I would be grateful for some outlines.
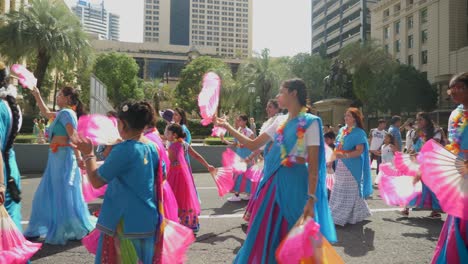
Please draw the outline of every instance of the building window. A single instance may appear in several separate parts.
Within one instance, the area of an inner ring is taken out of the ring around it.
[[[427,22],[428,18],[428,11],[426,7],[425,9],[421,10],[420,15],[420,20],[422,24]]]
[[[396,53],[400,52],[400,40],[396,40],[394,44],[395,46],[395,52],[398,52]]]
[[[421,40],[422,44],[425,44],[427,42],[428,38],[428,30],[426,29],[424,30],[422,30],[421,33]]]
[[[389,37],[389,27],[385,27],[384,30],[384,39],[388,39]]]
[[[383,16],[384,18],[389,16],[390,14],[389,9],[387,9],[383,11]]]
[[[406,0],[406,5],[408,6],[412,6],[414,4],[414,0]]]
[[[428,54],[427,50],[425,50],[421,52],[421,62],[423,65],[428,63]]]
[[[413,60],[413,55],[408,55],[407,64],[409,65],[413,65],[414,61]]]
[[[407,17],[407,27],[408,29],[412,29],[414,24],[413,17],[414,16],[411,16]]]
[[[413,48],[413,35],[409,35],[407,40],[408,44],[408,48]]]
[[[398,21],[394,23],[394,26],[395,34],[399,34],[400,32],[400,21]]]
[[[395,13],[400,11],[401,7],[401,5],[400,4],[396,4],[394,7],[394,11]]]

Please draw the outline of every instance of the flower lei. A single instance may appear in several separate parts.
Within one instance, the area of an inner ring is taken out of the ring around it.
[[[465,128],[468,124],[468,111],[464,110],[464,109],[463,105],[460,105],[456,108],[457,112],[452,118],[451,116],[450,122],[451,126],[449,128],[448,134],[450,142],[452,142],[450,144],[446,145],[446,149],[454,153],[454,154],[458,154],[460,151],[460,145],[462,140],[461,137],[463,132]]]
[[[340,139],[338,143],[337,149],[340,150],[341,150],[344,144],[344,140],[346,136],[350,134],[354,128],[354,126],[346,126],[342,131]]]
[[[297,117],[298,121],[296,132],[297,140],[296,144],[297,146],[297,156],[301,156],[305,151],[304,140],[304,136],[306,131],[305,127],[307,123],[306,116],[307,110],[304,106],[301,110]],[[286,121],[282,123],[279,127],[277,131],[278,136],[277,137],[277,142],[280,146],[281,150],[281,164],[287,167],[291,167],[295,164],[296,160],[296,156],[288,155],[284,142],[284,130],[287,123],[287,119]]]

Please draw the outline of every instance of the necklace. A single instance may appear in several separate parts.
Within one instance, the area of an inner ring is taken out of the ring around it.
[[[347,125],[342,131],[342,133],[340,139],[338,143],[337,149],[342,149],[342,148],[344,144],[344,140],[346,136],[350,134],[355,127],[356,126],[349,126]]]
[[[456,114],[452,117],[449,119],[451,125],[449,126],[448,135],[449,140],[451,143],[446,146],[446,150],[447,149],[457,155],[460,151],[460,146],[462,139],[462,134],[465,128],[468,124],[468,111],[464,109],[463,105],[459,105],[456,109],[457,110]]]
[[[297,155],[288,155],[284,142],[284,131],[285,127],[289,120],[287,120],[280,125],[277,131],[278,136],[277,137],[277,142],[280,146],[281,150],[281,165],[288,167],[292,167],[296,160],[296,156],[302,156],[305,151],[304,140],[304,136],[306,131],[305,127],[307,123],[306,120],[306,114],[307,108],[303,107],[297,116],[298,122],[296,131],[297,141],[296,143],[297,147]]]

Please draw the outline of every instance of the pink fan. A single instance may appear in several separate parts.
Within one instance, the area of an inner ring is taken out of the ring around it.
[[[96,228],[95,228],[86,236],[81,240],[81,241],[83,245],[88,251],[90,253],[96,255],[97,250],[98,246],[99,239],[101,232]]]
[[[88,203],[98,198],[99,197],[104,195],[107,188],[107,184],[99,188],[95,189],[89,181],[86,173],[87,172],[82,170],[82,190],[84,199],[86,203]],[[97,164],[98,167],[102,165],[103,163],[102,161],[98,161]]]
[[[331,191],[333,187],[335,180],[335,174],[331,168],[329,170],[327,167],[326,184],[327,189]]]
[[[112,145],[116,143],[120,138],[120,136],[117,127],[112,119],[106,116],[99,114],[91,114],[89,115],[81,116],[78,121],[78,125],[77,129],[79,134],[90,139],[96,145]]]
[[[33,243],[25,239],[22,233],[19,231],[3,205],[0,208],[0,263],[24,264],[41,248],[42,244],[38,243]]]
[[[223,167],[232,168],[234,174],[241,174],[247,171],[247,165],[245,161],[231,149],[227,147],[226,151],[223,152],[222,157],[222,161]]]
[[[224,136],[225,135],[227,131],[226,129],[221,127],[216,126],[214,127],[213,127],[211,136],[218,137]]]
[[[410,201],[422,193],[422,185],[420,181],[414,184],[415,177],[413,176],[402,175],[397,171],[389,164],[381,164],[379,168],[381,175],[380,179],[379,184],[380,195],[385,202],[389,205],[394,206],[404,206],[408,205]]]
[[[310,258],[315,256],[318,257],[315,249],[321,245],[321,241],[320,226],[312,218],[308,218],[304,224],[293,227],[288,234],[280,244],[276,252],[276,257],[279,263],[301,263],[302,260]]]
[[[425,158],[421,160],[422,174],[422,180],[436,195],[443,210],[449,214],[463,219],[468,220],[468,185],[465,161],[446,149],[434,140],[430,140],[425,143],[421,150]]]
[[[261,161],[259,162],[258,162],[249,168],[247,170],[245,174],[246,178],[250,179],[251,183],[251,193],[255,193],[255,192],[260,181],[263,176],[264,161]]]
[[[416,156],[399,152],[395,152],[394,163],[395,163],[395,167],[402,173],[409,176],[416,176],[419,172],[420,166],[417,162],[417,160]]]
[[[37,85],[37,80],[33,74],[22,65],[18,64],[14,64],[11,66],[11,70],[18,76],[19,81],[22,86],[31,90]]]
[[[212,118],[216,113],[219,104],[219,100],[221,83],[221,79],[215,72],[209,72],[204,75],[203,80],[203,86],[201,91],[198,97],[198,104],[200,108],[200,113],[202,118],[202,125],[206,126],[212,122]]]
[[[233,171],[232,168],[228,167],[222,167],[216,169],[216,173],[211,175],[213,178],[217,186],[218,190],[218,194],[220,197],[224,197],[223,196],[231,191],[234,185]]]
[[[186,258],[185,254],[188,249],[195,240],[193,232],[191,229],[180,224],[166,219],[165,222],[166,224],[164,228],[163,242],[162,255],[162,264],[176,263],[174,261],[176,260],[181,263],[185,262]]]

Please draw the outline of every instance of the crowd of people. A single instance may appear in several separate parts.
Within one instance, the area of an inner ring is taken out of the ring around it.
[[[52,121],[48,131],[49,151],[48,163],[35,194],[29,224],[23,235],[32,240],[43,238],[45,243],[64,245],[70,240],[80,240],[93,233],[97,235],[95,263],[158,263],[161,258],[164,219],[171,219],[189,228],[196,234],[200,227],[200,200],[190,166],[190,156],[198,161],[214,176],[217,170],[190,146],[191,138],[185,111],[179,108],[165,111],[162,116],[168,123],[163,134],[155,128],[156,113],[152,105],[144,101],[127,101],[118,106],[114,114],[121,139],[110,145],[100,146],[97,153],[91,140],[77,134],[77,121],[85,112],[76,89],[64,86],[57,95],[58,112],[51,112],[42,99],[39,89],[32,89],[32,94],[43,116]],[[335,227],[358,223],[372,215],[366,200],[372,195],[374,187],[371,172],[371,161],[376,160],[378,173],[380,164],[392,163],[395,152],[418,153],[428,140],[433,139],[443,144],[456,143],[464,160],[468,141],[464,128],[468,119],[449,121],[448,140],[442,129],[434,125],[429,113],[417,113],[416,122],[409,120],[403,124],[399,116],[391,117],[389,129],[385,120],[379,120],[377,128],[370,130],[369,137],[364,128],[364,117],[359,109],[351,107],[345,112],[343,125],[324,125],[319,117],[310,113],[307,103],[306,85],[300,78],[283,81],[276,99],[269,100],[266,108],[268,119],[258,131],[246,115],[238,115],[233,126],[223,117],[214,117],[214,125],[226,129],[235,141],[222,138],[223,142],[236,149],[237,154],[250,166],[262,163],[262,176],[255,187],[245,173],[237,174],[229,202],[249,200],[244,218],[248,223],[247,236],[233,263],[276,263],[275,252],[292,228],[311,218],[320,225],[320,232],[331,244],[338,241]],[[14,92],[4,68],[0,70],[0,173],[0,205],[4,205],[17,227],[21,229],[20,195],[21,191],[20,176],[12,146],[20,127],[21,113],[16,104]],[[466,232],[468,220],[449,215],[442,230],[432,263],[468,263],[468,236]],[[468,73],[455,76],[450,83],[449,91],[454,101],[460,105],[452,114],[465,113],[464,105],[468,105]],[[86,177],[94,188],[107,187],[99,213],[91,214],[82,194],[82,177]],[[423,194],[408,206],[430,210],[432,218],[441,218],[441,209],[436,196],[423,182]],[[326,181],[329,169],[334,170],[334,183],[328,196]],[[333,150],[333,160],[327,160],[326,147]],[[401,133],[406,128],[406,145],[403,144]],[[410,208],[402,208],[401,214],[409,216]],[[98,167],[97,155],[103,163]]]

